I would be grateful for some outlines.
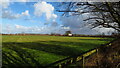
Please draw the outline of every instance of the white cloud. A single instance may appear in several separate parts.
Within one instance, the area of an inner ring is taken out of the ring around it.
[[[19,2],[29,2],[29,0],[16,0]]]
[[[18,29],[22,29],[20,28],[26,29],[26,27],[20,25],[16,25],[14,26]]]
[[[69,27],[63,27],[63,29],[65,29],[69,30],[71,28]]]
[[[2,12],[2,18],[11,19],[15,19],[20,18],[24,16],[29,16],[29,11],[27,9],[26,11],[21,13],[22,14],[13,14],[12,11],[11,11],[6,10]]]
[[[26,2],[30,2],[30,0],[0,0],[0,8],[8,8],[11,3],[17,2],[21,2],[25,3]]]
[[[19,14],[14,14],[10,11],[6,11],[8,10],[2,12],[2,18],[13,19],[19,18],[21,15]]]
[[[15,25],[15,29],[16,27],[15,31],[21,33],[23,32],[28,33],[36,32],[38,29],[37,27],[31,27],[19,25]]]
[[[92,30],[88,28],[84,27],[81,29],[77,28],[73,28],[62,26],[52,27],[54,26],[30,26],[16,25],[18,24],[14,25],[9,25],[11,24],[7,25],[6,26],[2,28],[2,31],[5,33],[24,33],[22,32],[27,33],[35,33],[44,34],[57,33],[64,34],[65,32],[65,31],[69,30],[73,33],[78,34],[94,34],[92,35],[97,34],[102,34],[103,32],[107,35],[111,34],[111,32],[114,32],[114,29],[108,28],[103,28],[101,29],[97,28],[93,30]]]
[[[63,27],[63,29],[67,29],[67,28],[72,31],[73,33],[84,34],[102,34],[103,33],[107,35],[110,34],[115,31],[114,29],[110,28],[106,28],[102,27],[104,28],[99,28],[97,27],[93,29],[92,28],[91,30],[89,25],[83,25],[86,23],[82,20],[84,20],[86,16],[87,19],[87,16],[85,15],[81,16],[75,16],[65,17],[61,17],[62,25],[61,27]],[[70,28],[71,29],[69,29],[69,28]]]
[[[6,26],[5,24],[2,30],[3,32],[1,33],[9,33],[7,34],[12,33],[34,33],[45,34],[58,33],[64,33],[65,31],[59,27],[45,26],[26,26],[15,24],[16,25],[11,24],[7,24]]]
[[[42,16],[44,13],[48,22],[50,20],[54,21],[56,21],[54,20],[58,17],[56,16],[58,15],[54,14],[54,7],[50,4],[47,3],[43,1],[41,2],[37,2],[39,3],[34,4],[35,12],[34,10],[34,15],[38,16]]]
[[[23,32],[28,33],[36,33],[45,34],[56,33],[61,32],[59,30],[61,29],[57,27],[47,26],[41,26],[43,27],[37,26],[31,26],[31,27],[19,25],[15,25],[15,27],[14,31],[17,31],[19,33]]]
[[[103,33],[109,35],[113,32],[115,32],[115,29],[111,28],[107,28],[103,27],[101,28],[97,27],[93,29],[97,31],[101,34]]]
[[[22,16],[29,16],[29,11],[27,9],[26,11],[21,13]]]
[[[8,8],[9,4],[10,6],[10,1],[8,0],[0,0],[0,8]]]

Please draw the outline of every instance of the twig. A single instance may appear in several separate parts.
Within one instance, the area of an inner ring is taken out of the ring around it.
[[[118,68],[118,67],[120,64],[119,62],[117,66],[115,67]]]

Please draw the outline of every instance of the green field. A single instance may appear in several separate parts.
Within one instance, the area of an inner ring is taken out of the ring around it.
[[[44,66],[52,63],[56,61],[58,61],[67,57],[72,56],[79,55],[81,53],[89,50],[99,46],[102,44],[104,44],[109,42],[114,39],[110,38],[106,38],[90,37],[72,37],[56,36],[40,36],[34,35],[18,36],[13,36],[3,35],[2,38],[2,47],[3,57],[2,62],[3,60],[3,66],[7,66],[7,67],[11,65],[15,65],[28,66]]]

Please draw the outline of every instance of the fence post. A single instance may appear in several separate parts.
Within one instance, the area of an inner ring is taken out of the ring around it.
[[[85,58],[83,54],[82,59],[82,64],[83,68],[84,68]]]
[[[99,66],[99,60],[98,51],[99,49],[97,47],[96,51],[97,53],[97,66]]]
[[[62,66],[63,65],[59,64],[59,68],[62,68]]]
[[[73,63],[73,58],[71,58],[71,63]]]

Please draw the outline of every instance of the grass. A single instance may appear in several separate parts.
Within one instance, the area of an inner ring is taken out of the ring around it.
[[[112,38],[106,38],[90,37],[71,37],[55,36],[38,36],[33,35],[19,36],[16,35],[14,36],[3,35],[2,38],[2,43],[3,57],[2,61],[3,59],[3,66],[7,66],[6,67],[13,65],[16,66],[22,65],[20,66],[45,66],[56,61],[58,61],[65,58],[70,56],[74,56],[86,51],[88,51],[90,49],[100,46],[102,44],[104,44],[109,42],[114,39]]]

